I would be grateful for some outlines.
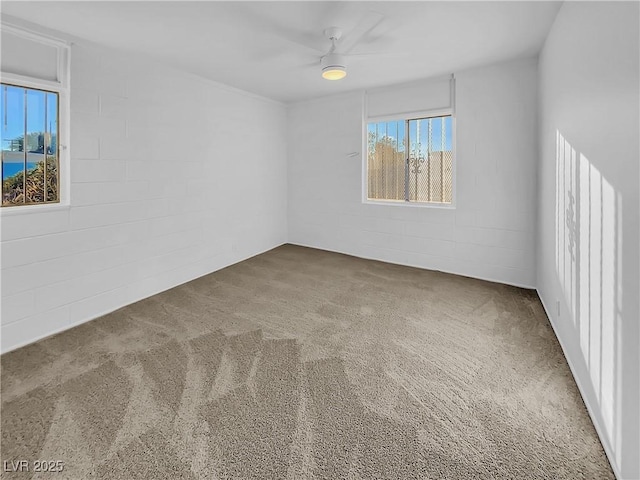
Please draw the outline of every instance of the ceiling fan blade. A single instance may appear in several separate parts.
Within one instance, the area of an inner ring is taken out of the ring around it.
[[[340,50],[346,54],[347,54],[370,32],[381,23],[384,18],[383,14],[373,11],[368,11],[365,15],[351,32],[342,39],[340,40],[339,45]]]
[[[410,55],[409,52],[366,52],[362,53],[348,54],[343,54],[344,56],[349,57],[361,57],[384,56],[406,56]]]
[[[266,62],[289,58],[293,56],[301,58],[304,60],[308,59],[310,60],[315,58],[319,59],[324,52],[318,51],[311,51],[294,42],[288,42],[292,45],[285,48],[270,48],[265,46],[263,50],[253,52],[249,58],[253,61],[262,62]]]
[[[320,61],[318,60],[319,61],[311,62],[303,64],[296,66],[299,68],[307,68],[316,67],[320,67]]]
[[[396,55],[400,56],[409,54],[409,52],[360,52],[356,53],[344,53],[343,55],[346,57],[368,57],[383,56]]]
[[[252,24],[254,31],[263,35],[285,41],[293,47],[302,47],[308,51],[320,54],[325,53],[326,49],[327,41],[320,32],[315,33],[310,33],[302,29],[298,28],[271,15],[267,15],[268,11],[257,11],[249,6],[249,2],[245,3],[239,2],[233,11],[238,18],[242,18],[243,22]]]
[[[321,54],[326,52],[326,48],[323,44],[327,41],[321,38],[317,35],[310,34],[306,32],[293,30],[286,31],[282,29],[283,33],[279,37],[291,43],[305,48],[316,53]]]

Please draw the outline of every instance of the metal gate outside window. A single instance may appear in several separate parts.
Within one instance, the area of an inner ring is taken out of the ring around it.
[[[436,117],[387,121],[367,124],[367,199],[372,200],[402,201],[411,202],[452,204],[453,191],[452,115]]]

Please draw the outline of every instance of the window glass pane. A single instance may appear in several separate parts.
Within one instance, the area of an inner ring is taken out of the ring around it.
[[[54,93],[47,93],[46,104],[45,134],[47,141],[47,146],[46,155],[47,159],[46,170],[47,201],[58,201],[58,136],[58,95]]]
[[[409,201],[422,202],[452,203],[452,160],[451,116],[409,120],[409,136],[408,197]]]
[[[367,133],[368,146],[367,151],[368,175],[368,199],[374,199],[395,200],[404,201],[406,180],[405,169],[405,121],[395,121],[372,123],[368,124]]]
[[[2,88],[0,117],[2,122],[2,205],[34,204],[58,201],[58,94],[35,89],[12,86],[3,84]]]
[[[368,198],[376,200],[390,200],[419,202],[452,203],[453,189],[452,118],[448,116],[372,123],[367,124],[367,152]]]
[[[24,144],[25,118],[25,88],[2,85],[2,103],[0,115],[2,123],[2,205],[24,204],[24,167],[25,163]]]
[[[27,147],[27,166],[26,199],[26,203],[41,203],[45,201],[44,195],[45,171],[44,159],[45,145],[47,141],[45,134],[45,101],[46,93],[38,90],[27,89],[27,139],[26,143]]]

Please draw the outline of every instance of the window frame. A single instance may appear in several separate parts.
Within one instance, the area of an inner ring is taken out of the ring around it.
[[[374,116],[370,117],[366,115],[366,102],[363,102],[362,143],[362,177],[361,200],[363,204],[386,206],[399,206],[417,208],[429,208],[452,209],[456,209],[456,194],[457,190],[456,185],[457,158],[456,151],[456,120],[455,109],[450,107],[448,108],[409,112],[390,115]],[[439,117],[444,116],[451,116],[452,168],[452,198],[451,203],[433,202],[425,202],[377,199],[368,199],[368,153],[367,132],[369,123],[374,123],[392,121],[399,121],[406,122],[414,120]]]
[[[69,149],[70,131],[70,90],[69,86],[70,68],[70,44],[64,41],[43,35],[2,21],[0,27],[3,31],[37,42],[57,48],[57,61],[58,81],[41,79],[0,70],[0,83],[22,88],[41,90],[58,94],[58,201],[54,202],[0,206],[0,216],[30,213],[66,209],[70,208],[70,153]]]

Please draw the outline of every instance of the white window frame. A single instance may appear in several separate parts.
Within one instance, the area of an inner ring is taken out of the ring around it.
[[[449,108],[409,112],[391,115],[368,117],[366,110],[366,102],[363,97],[362,134],[362,200],[362,204],[389,206],[396,206],[416,208],[431,208],[452,209],[456,209],[456,194],[457,190],[456,185],[457,158],[456,151],[456,121],[455,108],[451,107]],[[373,123],[389,121],[404,121],[434,117],[440,117],[442,116],[451,116],[452,122],[451,126],[452,132],[452,199],[451,203],[432,202],[415,202],[408,201],[378,200],[368,198],[368,163],[367,158],[368,152],[367,131],[369,123]]]
[[[13,205],[9,207],[0,207],[0,216],[31,213],[63,209],[68,209],[70,205],[70,92],[69,84],[70,74],[70,44],[62,40],[44,35],[3,21],[0,25],[0,29],[11,34],[56,48],[57,52],[57,81],[47,80],[8,72],[0,71],[0,82],[26,88],[30,88],[49,91],[58,94],[58,157],[59,197],[57,202],[27,205]]]

